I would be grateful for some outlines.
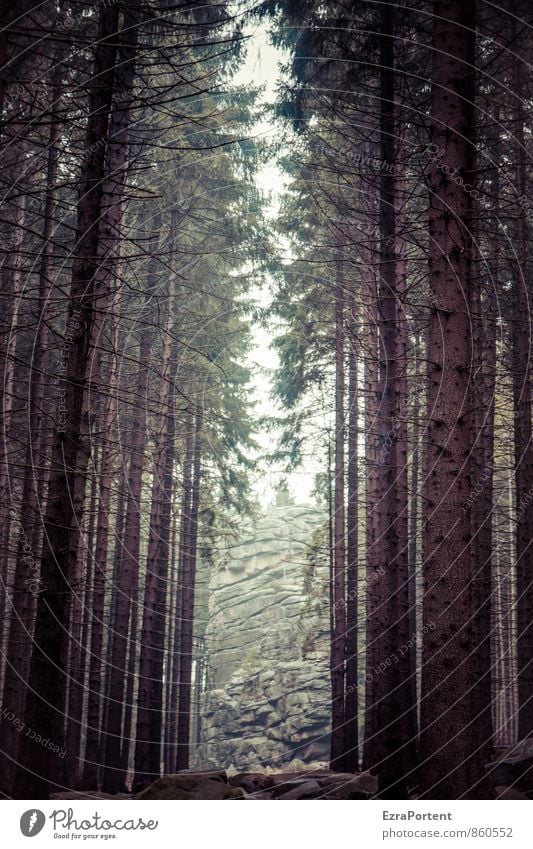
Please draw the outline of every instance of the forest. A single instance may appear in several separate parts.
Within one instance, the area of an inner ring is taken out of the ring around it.
[[[533,141],[533,10],[527,0],[220,0],[12,0],[0,10],[0,420],[0,798],[8,799],[533,799],[533,348],[531,302]]]

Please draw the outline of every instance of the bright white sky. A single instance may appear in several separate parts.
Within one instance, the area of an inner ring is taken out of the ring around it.
[[[250,85],[264,87],[263,102],[274,103],[282,55],[270,42],[264,27],[259,26],[249,31],[248,51],[246,58],[234,79],[235,85],[242,86]],[[281,415],[282,411],[271,398],[272,384],[270,375],[278,363],[277,355],[270,345],[272,334],[268,329],[258,325],[253,329],[254,347],[250,353],[247,364],[252,370],[253,399],[255,403],[255,410],[258,417],[270,414]],[[284,176],[275,162],[271,162],[258,172],[257,181],[259,188],[271,197],[268,214],[272,219],[276,216],[284,186]],[[321,466],[309,458],[300,470],[288,476],[289,489],[296,501],[302,503],[313,501],[311,494],[314,482],[314,476]],[[264,507],[273,501],[276,488],[284,471],[259,461],[253,484],[255,493]],[[260,447],[260,453],[270,451],[275,447],[273,434],[259,431],[254,435]],[[276,125],[269,121],[258,121],[254,128],[254,133],[269,138],[276,133]],[[252,295],[260,306],[266,306],[270,302],[271,294],[267,287],[257,287]]]

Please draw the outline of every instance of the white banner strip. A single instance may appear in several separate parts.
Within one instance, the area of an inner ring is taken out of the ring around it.
[[[255,801],[237,805],[222,801],[199,801],[193,802],[108,800],[44,802],[2,801],[2,845],[6,847],[32,846],[39,847],[57,846],[67,841],[85,845],[128,847],[213,847],[217,849],[329,849],[334,841],[355,849],[371,849],[375,847],[421,847],[436,846],[531,848],[533,844],[531,820],[533,803],[516,801],[474,802],[416,802],[341,801],[322,804],[313,801],[277,804]]]

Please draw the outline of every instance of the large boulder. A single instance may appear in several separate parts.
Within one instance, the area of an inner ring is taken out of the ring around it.
[[[363,789],[358,780],[359,776],[352,774],[341,775],[333,773],[329,775],[317,775],[311,772],[304,776],[283,776],[283,780],[272,788],[272,798],[280,800],[316,799],[321,800],[331,799],[340,800],[367,800],[371,798],[371,794]]]
[[[274,782],[271,775],[260,773],[239,773],[229,778],[229,784],[234,787],[239,787],[249,794],[255,794],[263,791],[268,790],[274,786]]]
[[[242,788],[233,787],[220,780],[207,777],[197,774],[176,774],[164,776],[136,795],[134,799],[159,800],[233,800],[245,798]]]
[[[321,782],[321,798],[331,800],[331,799],[342,800],[367,800],[371,798],[372,794],[364,790],[361,786],[356,777],[350,780],[341,782],[335,781],[327,782],[325,781]]]
[[[319,798],[323,791],[317,781],[313,780],[307,780],[295,785],[281,795],[277,797],[280,800],[307,800]]]
[[[228,776],[226,770],[219,768],[201,770],[190,769],[178,770],[176,775],[184,775],[186,776],[213,780],[228,783]]]
[[[363,800],[370,799],[376,790],[376,779],[368,773],[336,773],[326,769],[321,770],[278,773],[234,773],[229,777],[223,769],[200,771],[184,771],[158,779],[148,787],[137,793],[135,799],[185,800],[230,800],[234,799],[267,800],[308,800],[312,799]]]
[[[270,775],[274,782],[271,792],[274,799],[278,799],[286,796],[291,791],[296,791],[312,782],[317,785],[318,791],[321,787],[314,780],[311,773],[307,775],[286,773],[287,774]],[[298,796],[293,796],[290,798],[302,798]]]
[[[308,775],[318,781],[321,786],[326,787],[330,787],[333,785],[345,785],[350,784],[351,789],[360,791],[370,795],[377,793],[378,789],[378,778],[367,771],[360,773],[338,773],[331,770],[324,769],[320,770],[314,770]]]
[[[329,564],[325,558],[311,556],[317,550],[314,537],[325,524],[322,510],[308,506],[289,505],[270,508],[267,514],[241,527],[241,537],[213,567],[209,582],[209,614],[206,635],[209,689],[201,698],[202,743],[195,754],[197,765],[237,764],[240,771],[295,770],[300,762],[307,769],[327,763],[330,746],[329,739],[330,725],[328,577]]]
[[[132,799],[131,795],[124,793],[111,794],[99,791],[83,790],[64,790],[66,791],[55,793],[51,793],[49,798],[60,800],[78,801],[83,800],[105,800]]]

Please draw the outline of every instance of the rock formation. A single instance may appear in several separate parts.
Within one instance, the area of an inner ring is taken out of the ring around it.
[[[206,766],[224,765],[239,770],[283,769],[324,763],[328,760],[330,708],[329,671],[329,594],[327,553],[322,550],[321,556],[312,556],[326,537],[323,512],[308,506],[272,507],[264,517],[246,527],[241,540],[214,569],[210,583],[210,610],[206,632],[207,662],[207,684],[202,699],[202,744],[196,754],[196,764]]]

